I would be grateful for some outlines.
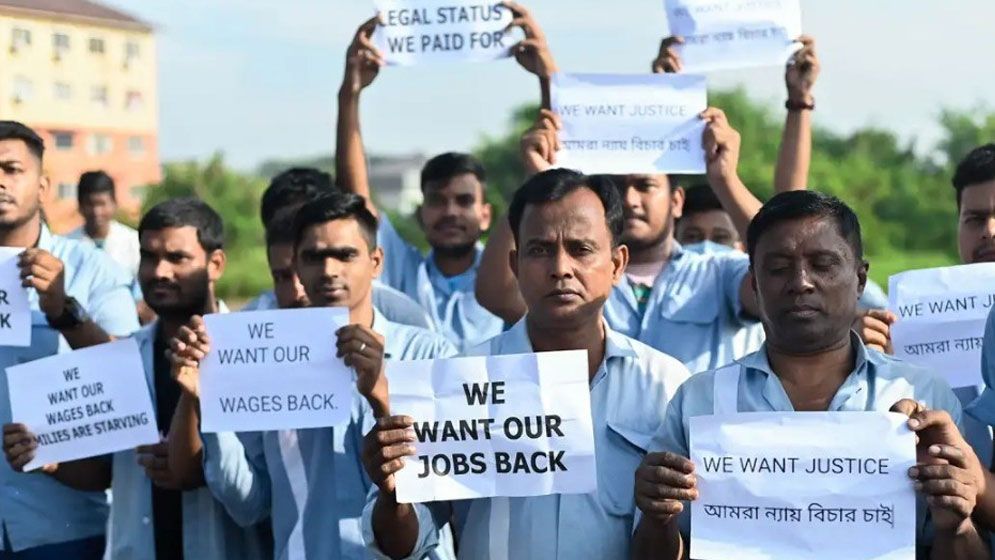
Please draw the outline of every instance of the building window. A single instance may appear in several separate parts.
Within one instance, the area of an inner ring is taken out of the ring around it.
[[[32,42],[32,36],[31,31],[23,28],[14,28],[12,32],[12,50],[16,50],[20,48],[25,48],[30,46]]]
[[[125,55],[127,61],[137,60],[140,56],[140,46],[138,42],[134,41],[128,41],[126,44],[126,50]]]
[[[58,100],[63,101],[67,101],[71,99],[72,95],[72,89],[70,84],[65,82],[56,82],[54,86],[54,97]]]
[[[133,136],[128,138],[128,151],[134,156],[143,156],[145,153],[145,143],[143,138],[138,136]]]
[[[99,54],[103,54],[105,51],[105,41],[101,38],[89,38],[89,52]]]
[[[70,47],[70,39],[68,35],[63,33],[55,33],[53,36],[53,46],[56,58],[60,57],[68,51]]]
[[[22,76],[14,77],[13,84],[13,100],[16,102],[25,102],[30,101],[34,93],[32,81]]]
[[[108,90],[106,86],[93,86],[91,90],[91,100],[94,104],[105,107],[109,106]]]
[[[107,134],[94,134],[89,137],[89,142],[88,149],[90,154],[95,155],[104,155],[110,153],[113,149],[112,139]]]
[[[141,110],[144,106],[144,100],[141,92],[132,90],[127,92],[126,96],[125,109],[129,111],[136,111]]]
[[[55,147],[59,150],[71,150],[74,146],[74,135],[72,132],[62,131],[56,131],[51,134],[53,134]]]
[[[73,199],[77,198],[77,185],[74,183],[66,182],[62,182],[58,184],[58,199]]]

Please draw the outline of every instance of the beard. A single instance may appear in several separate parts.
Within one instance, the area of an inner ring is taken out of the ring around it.
[[[470,244],[465,244],[450,246],[433,246],[432,249],[435,254],[444,259],[455,259],[464,258],[476,251],[476,243],[468,243]]]
[[[623,230],[622,242],[633,252],[647,251],[658,247],[665,242],[673,234],[675,221],[669,214],[665,220],[665,226],[657,233],[641,239],[634,239],[626,235]]]

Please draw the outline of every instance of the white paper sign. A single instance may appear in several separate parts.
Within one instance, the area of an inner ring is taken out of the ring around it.
[[[705,172],[705,155],[701,144],[704,122],[697,115],[707,108],[706,82],[704,76],[667,74],[627,75],[576,74],[556,74],[552,83],[552,108],[562,119],[561,149],[557,156],[557,165],[590,174],[677,173],[699,174]]]
[[[211,351],[202,364],[200,379],[202,426],[203,432],[252,431],[313,428],[332,426],[349,418],[354,395],[354,373],[336,355],[336,331],[349,323],[346,308],[307,308],[303,309],[259,311],[246,313],[214,314],[204,317],[211,342]]]
[[[916,499],[907,470],[915,464],[915,436],[906,426],[907,417],[892,413],[868,412],[775,412],[691,417],[690,422],[691,459],[694,463],[700,497],[692,503],[691,536],[691,558],[706,560],[734,559],[741,560],[828,560],[915,559]]]
[[[23,252],[24,248],[0,247],[0,346],[23,347],[31,346],[31,313],[28,292],[21,284],[20,271],[18,264],[19,255]]]
[[[676,47],[680,54],[684,71],[696,72],[769,65],[783,65],[800,46],[795,40],[802,34],[801,12],[798,0],[664,0],[671,36],[682,36],[685,43]]]
[[[38,443],[35,458],[25,466],[25,470],[33,470],[46,464],[75,460],[128,449],[141,445],[157,443],[160,439],[140,351],[134,339],[123,339],[6,368],[12,422],[25,424],[37,437]]]
[[[489,61],[510,56],[510,48],[518,42],[505,30],[512,20],[513,14],[498,1],[480,0],[374,0],[382,22],[374,34],[373,41],[389,65],[409,65],[436,62],[465,61]]]
[[[995,263],[979,263],[949,267],[909,271],[892,276],[889,280],[889,309],[900,318],[890,328],[895,357],[932,368],[954,387],[982,385],[980,362],[985,322],[995,298]]]
[[[592,493],[597,485],[586,351],[567,351],[532,354],[389,362],[387,366],[392,414],[411,416],[415,421],[417,456],[405,458],[405,466],[396,474],[398,501],[404,503],[500,496],[534,496],[561,493]]]

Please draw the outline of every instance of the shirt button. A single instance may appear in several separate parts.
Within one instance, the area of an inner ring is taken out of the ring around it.
[[[143,525],[149,525],[150,523],[150,518],[146,516],[142,518],[142,521]]]

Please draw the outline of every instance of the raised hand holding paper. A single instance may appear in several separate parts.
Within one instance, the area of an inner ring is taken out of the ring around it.
[[[38,440],[35,458],[25,466],[25,472],[45,465],[95,456],[158,442],[159,436],[142,359],[136,342],[132,338],[56,355],[6,369],[13,422],[25,424]]]
[[[27,289],[21,285],[20,272],[18,265],[18,256],[25,249],[10,247],[0,247],[0,346],[26,347],[31,345],[31,311]]]
[[[972,264],[904,272],[889,278],[889,308],[899,319],[890,329],[895,356],[904,360],[932,368],[954,387],[982,385],[980,358],[986,319],[995,300],[995,263]]]
[[[595,458],[586,351],[568,351],[518,355],[389,362],[387,366],[392,414],[411,416],[415,422],[417,456],[406,457],[404,467],[396,475],[398,501],[403,503],[499,496],[532,496],[559,493],[586,493],[596,490]]]
[[[561,150],[557,155],[557,165],[590,174],[599,173],[623,174],[642,173],[705,173],[705,157],[702,145],[703,121],[697,116],[707,108],[706,82],[703,76],[664,74],[635,75],[555,74],[552,85],[552,108],[562,119]]]
[[[801,46],[793,41],[802,34],[799,0],[664,0],[671,36],[682,36],[685,42],[677,47],[685,72],[700,72],[756,66],[785,64],[792,53]]]
[[[694,416],[690,422],[691,455],[698,483],[699,499],[692,502],[691,557],[706,559],[768,560],[805,558],[814,560],[915,558],[916,508],[914,489],[906,471],[916,463],[915,436],[908,428],[906,415],[874,412],[825,412],[777,413]]]
[[[202,363],[200,377],[202,428],[204,432],[298,429],[332,426],[349,418],[355,393],[352,372],[336,355],[335,332],[350,322],[346,308],[309,308],[208,315],[204,319],[211,342],[211,351]]]
[[[512,20],[512,13],[498,1],[472,0],[374,0],[383,24],[374,33],[373,40],[388,64],[411,65],[428,62],[453,61],[486,61],[510,56],[510,47],[517,42],[504,31]]]

